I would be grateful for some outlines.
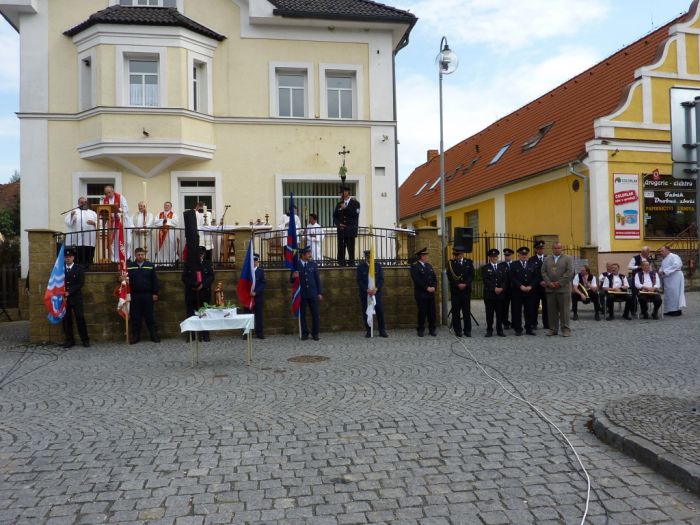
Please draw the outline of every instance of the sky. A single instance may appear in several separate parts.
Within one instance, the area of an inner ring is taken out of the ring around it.
[[[426,161],[426,150],[439,148],[439,105],[438,76],[435,61],[443,35],[459,58],[459,66],[456,72],[443,78],[444,141],[446,149],[486,127],[492,122],[522,106],[674,18],[689,8],[691,0],[381,0],[386,4],[409,10],[420,19],[411,34],[409,46],[398,53],[396,60],[399,152],[399,178],[402,183],[418,165]],[[0,69],[0,183],[6,183],[19,166],[19,123],[15,114],[18,110],[19,49],[18,36],[8,23],[0,18],[0,57],[4,67]]]

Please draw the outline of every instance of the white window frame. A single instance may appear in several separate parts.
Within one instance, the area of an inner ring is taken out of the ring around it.
[[[269,62],[269,92],[270,116],[274,118],[286,118],[290,119],[297,118],[312,118],[315,114],[315,105],[314,100],[315,90],[315,86],[313,74],[313,64],[306,62]],[[283,117],[279,115],[279,107],[277,83],[277,77],[279,72],[300,72],[305,73],[306,78],[305,87],[305,112],[304,117]]]
[[[167,48],[163,47],[139,46],[116,46],[116,98],[118,106],[127,107],[135,107],[147,109],[153,107],[167,107],[167,86],[168,82],[167,67]],[[129,59],[154,59],[158,61],[158,66],[159,98],[157,106],[138,106],[130,104],[129,69]]]
[[[364,120],[364,66],[356,64],[339,64],[321,63],[319,67],[320,112],[321,118],[328,119],[330,118],[328,114],[327,81],[328,76],[348,76],[353,78],[353,111],[352,120]],[[333,117],[333,120],[349,120],[349,119]]]
[[[97,92],[96,85],[97,77],[96,72],[97,68],[96,61],[96,51],[94,48],[78,54],[78,110],[83,111],[95,107],[97,104],[96,96]],[[89,78],[89,86],[86,85],[85,80]],[[90,92],[85,92],[87,87]]]
[[[176,6],[178,11],[182,13],[183,9],[184,0],[176,0]],[[118,5],[120,4],[120,0],[109,0],[109,6]],[[163,0],[158,0],[158,5],[162,7],[163,1]],[[124,6],[127,7],[134,7],[132,6]]]
[[[211,58],[188,50],[187,56],[188,72],[188,91],[189,109],[200,113],[209,114],[213,114],[213,89],[212,72],[213,70]],[[193,89],[194,80],[193,71],[196,66],[204,73],[202,77],[198,77],[197,82],[199,95],[198,99],[197,109],[195,109],[194,88]]]
[[[87,183],[101,183],[105,185],[112,184],[116,193],[122,193],[122,172],[97,172],[74,172],[72,176],[72,203],[77,203],[79,196],[86,196]]]
[[[203,180],[214,181],[213,193],[214,211],[217,215],[216,220],[220,220],[223,208],[224,210],[222,188],[222,176],[221,172],[211,171],[171,171],[170,176],[170,187],[171,195],[169,200],[172,202],[174,207],[180,206],[181,202],[181,196],[191,192],[188,190],[182,190],[179,183],[183,180]],[[175,212],[181,217],[185,210],[175,208]],[[197,190],[198,193],[207,193]]]

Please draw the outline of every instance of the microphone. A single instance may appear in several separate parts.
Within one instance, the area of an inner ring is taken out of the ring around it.
[[[225,205],[225,208],[229,208],[232,206],[230,205]]]

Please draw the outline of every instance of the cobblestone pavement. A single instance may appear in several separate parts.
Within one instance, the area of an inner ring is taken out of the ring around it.
[[[0,325],[0,524],[142,523],[182,525],[249,522],[323,524],[376,523],[437,524],[580,523],[586,500],[586,482],[573,456],[551,428],[525,404],[510,397],[469,359],[465,348],[443,328],[437,337],[417,338],[413,331],[393,331],[388,339],[365,340],[361,333],[321,333],[321,342],[301,342],[288,335],[256,341],[254,366],[244,367],[243,342],[237,337],[218,337],[204,346],[199,367],[191,368],[184,344],[175,340],[137,345],[98,344],[89,349],[22,345],[28,326],[15,323]],[[624,398],[643,395],[681,398],[697,396],[700,384],[698,345],[700,294],[693,293],[685,316],[657,321],[594,321],[588,306],[581,311],[572,338],[531,336],[484,339],[483,323],[464,344],[489,372],[541,408],[568,436],[591,476],[592,488],[587,523],[700,523],[700,498],[598,440],[585,426],[593,410]],[[327,356],[328,361],[310,364],[289,363],[287,358],[305,354]],[[483,320],[483,305],[474,300],[475,316]]]

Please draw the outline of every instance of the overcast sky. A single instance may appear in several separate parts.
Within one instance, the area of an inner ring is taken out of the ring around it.
[[[437,149],[439,145],[438,77],[434,62],[443,34],[460,60],[459,70],[443,79],[445,148],[449,147],[544,93],[675,17],[689,8],[691,0],[483,0],[382,0],[383,3],[410,10],[420,18],[411,35],[410,45],[397,55],[397,79],[400,180],[404,180],[416,166],[424,162],[427,149]],[[18,36],[5,20],[0,18],[0,55],[3,65],[0,69],[0,183],[6,182],[15,170],[19,170],[19,124],[15,114],[19,106],[18,84],[19,68]]]

